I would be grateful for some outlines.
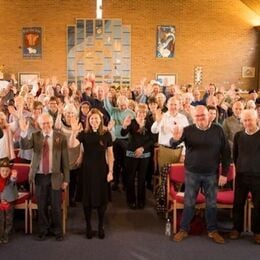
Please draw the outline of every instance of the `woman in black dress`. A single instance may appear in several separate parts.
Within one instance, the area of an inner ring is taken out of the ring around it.
[[[145,178],[149,163],[150,158],[154,143],[154,137],[151,131],[151,121],[147,120],[146,117],[148,110],[146,104],[139,104],[136,108],[136,118],[131,120],[131,117],[128,116],[124,119],[121,131],[121,135],[124,136],[130,133],[126,154],[126,164],[127,182],[126,193],[127,197],[127,201],[129,208],[134,209],[138,208],[140,209],[144,208],[145,204]],[[135,190],[135,178],[137,175],[137,197]]]
[[[105,236],[103,224],[104,224],[104,217],[108,200],[108,184],[113,178],[113,163],[114,159],[113,155],[111,134],[104,127],[102,113],[97,109],[91,109],[88,115],[86,129],[78,133],[79,125],[76,119],[71,120],[71,126],[73,130],[70,141],[70,146],[74,147],[76,145],[80,142],[83,146],[84,150],[83,158],[82,181],[82,200],[86,222],[86,238],[91,239],[93,235],[91,224],[91,213],[93,208],[96,208],[98,213],[98,237],[102,240]]]

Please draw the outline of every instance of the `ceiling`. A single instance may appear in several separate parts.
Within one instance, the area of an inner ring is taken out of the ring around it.
[[[246,5],[259,16],[260,16],[260,0],[242,0],[240,1]]]

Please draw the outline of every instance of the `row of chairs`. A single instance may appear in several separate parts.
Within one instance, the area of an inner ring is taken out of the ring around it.
[[[168,212],[173,212],[173,218],[172,227],[174,235],[177,231],[177,210],[182,210],[184,207],[184,192],[180,192],[178,188],[182,184],[184,183],[185,179],[185,169],[183,163],[177,163],[171,165],[167,179],[167,194]],[[227,177],[228,183],[231,183],[230,188],[219,189],[217,195],[217,208],[225,209],[229,209],[232,213],[233,204],[234,200],[234,192],[235,182],[234,184],[235,176],[235,168],[234,164],[231,164]],[[250,196],[249,196],[248,200],[245,206],[244,215],[244,231],[251,231],[251,218],[253,206]],[[196,201],[196,209],[205,209],[205,198],[202,192],[199,192]],[[221,165],[220,167],[220,173],[221,171]]]
[[[15,162],[13,165],[12,169],[16,170],[17,172],[17,180],[16,182],[19,189],[18,193],[18,197],[16,201],[14,201],[14,208],[16,209],[20,209],[24,210],[25,230],[25,234],[29,233],[31,234],[33,230],[33,215],[34,211],[38,209],[37,204],[36,198],[34,190],[34,185],[29,183],[29,179],[30,165],[28,164]],[[62,192],[62,206],[61,204],[62,212],[62,218],[63,232],[65,235],[66,231],[67,208],[67,192],[66,190]],[[28,225],[29,223],[29,227],[28,229]]]

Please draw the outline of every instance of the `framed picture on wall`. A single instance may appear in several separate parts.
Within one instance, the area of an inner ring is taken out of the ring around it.
[[[242,78],[254,78],[255,76],[255,67],[251,67],[243,66],[242,69]]]
[[[31,87],[36,84],[37,84],[40,78],[40,73],[35,72],[31,73],[33,72],[19,72],[18,74],[19,84],[20,86],[25,85],[29,85],[27,86]]]
[[[159,58],[173,58],[175,53],[175,26],[167,25],[159,25],[158,27],[157,25],[156,42],[156,57]]]
[[[22,30],[22,52],[23,58],[33,58],[31,59],[37,58],[41,58],[42,56],[42,28],[40,27],[23,27]]]
[[[177,76],[176,74],[158,73],[156,75],[156,80],[160,82],[162,85],[163,86],[175,85],[177,82]]]

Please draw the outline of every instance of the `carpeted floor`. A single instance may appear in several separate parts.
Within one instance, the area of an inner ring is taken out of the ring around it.
[[[208,239],[206,234],[199,236],[191,236],[182,242],[178,243],[171,241],[168,237],[164,235],[165,221],[159,218],[154,210],[154,203],[151,193],[148,192],[148,200],[147,207],[143,210],[130,210],[125,206],[124,192],[113,192],[113,202],[109,204],[106,219],[106,237],[103,241],[95,237],[91,240],[87,240],[84,235],[85,224],[82,210],[80,204],[78,207],[69,209],[68,231],[64,242],[57,242],[51,237],[47,240],[42,242],[36,241],[32,235],[24,235],[21,227],[23,223],[18,218],[15,223],[16,231],[12,236],[11,241],[8,245],[0,245],[0,260],[5,259],[9,260],[32,259],[40,260],[44,259],[106,259],[116,260],[141,259],[139,260],[150,259],[208,259],[212,260],[217,259],[245,259],[247,260],[260,259],[260,246],[256,245],[252,243],[252,234],[245,234],[243,239],[236,241],[231,241],[227,239],[226,244],[220,245],[214,243]],[[221,214],[220,219],[220,226],[226,237],[228,235],[225,232],[231,227],[231,223],[226,221],[226,217]],[[93,228],[98,223],[93,220]],[[96,219],[96,214],[93,214],[93,219]]]

